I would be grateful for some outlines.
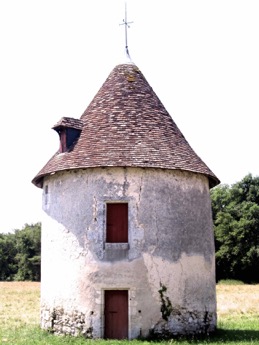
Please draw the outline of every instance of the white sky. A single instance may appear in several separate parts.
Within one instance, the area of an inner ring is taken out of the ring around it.
[[[119,25],[124,17],[124,0],[0,0],[0,96],[1,134],[1,201],[0,232],[7,232],[41,220],[41,190],[32,185],[31,180],[58,148],[58,135],[50,128],[63,116],[79,118],[115,65],[123,61],[124,41],[124,27]],[[134,21],[128,32],[129,49],[132,59],[142,72],[192,147],[223,183],[232,184],[242,179],[246,174],[251,173],[256,177],[259,173],[258,151],[259,77],[259,0],[128,0],[128,21]]]

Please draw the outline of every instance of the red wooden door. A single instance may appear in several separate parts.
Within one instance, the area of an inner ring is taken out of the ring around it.
[[[128,204],[126,203],[108,203],[107,206],[107,225],[106,242],[111,243],[127,243],[128,241]]]
[[[128,290],[105,290],[105,328],[104,335],[106,339],[128,339]]]

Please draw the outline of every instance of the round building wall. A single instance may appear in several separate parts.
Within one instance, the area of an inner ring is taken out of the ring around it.
[[[87,337],[128,338],[155,336],[169,336],[180,334],[206,333],[215,330],[216,324],[215,269],[214,244],[210,197],[207,177],[199,174],[174,170],[130,168],[93,168],[61,172],[44,178],[43,193],[43,208],[45,212],[42,227],[41,326],[57,333],[74,334],[83,334]],[[123,333],[117,334],[112,321],[120,311],[121,307],[127,314],[119,317]]]

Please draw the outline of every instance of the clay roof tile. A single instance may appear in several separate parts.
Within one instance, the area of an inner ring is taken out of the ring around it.
[[[195,152],[191,147],[155,93],[139,69],[133,64],[122,64],[115,67],[82,115],[80,119],[63,118],[55,127],[63,125],[68,126],[74,123],[82,129],[81,135],[72,150],[61,154],[57,152],[34,178],[32,182],[38,187],[42,187],[42,180],[45,176],[58,171],[82,168],[113,166],[134,167],[147,167],[167,169],[178,169],[206,175],[209,179],[210,187],[217,185],[219,180]]]

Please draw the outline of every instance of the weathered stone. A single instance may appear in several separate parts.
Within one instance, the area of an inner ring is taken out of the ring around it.
[[[44,202],[46,196],[43,192],[43,205],[45,213],[42,224],[42,249],[41,326],[59,334],[83,334],[88,338],[104,337],[104,291],[108,289],[127,289],[129,294],[129,338],[148,337],[152,331],[154,335],[169,336],[180,334],[206,333],[214,330],[216,325],[215,273],[214,260],[214,247],[208,178],[203,175],[174,170],[129,168],[95,168],[61,172],[44,178],[44,187],[48,186],[48,203]],[[105,231],[106,225],[105,208],[108,201],[127,202],[129,211],[129,242],[125,244],[107,245],[105,241]]]

